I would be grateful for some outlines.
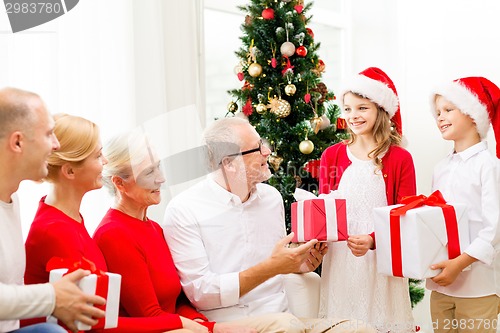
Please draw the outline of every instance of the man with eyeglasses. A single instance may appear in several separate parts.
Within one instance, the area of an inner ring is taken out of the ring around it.
[[[220,322],[229,321],[253,328],[261,332],[373,332],[362,325],[345,320],[328,320],[305,323],[289,313],[282,274],[310,272],[317,268],[327,250],[326,245],[320,245],[315,239],[292,249],[288,247],[293,235],[286,236],[282,196],[274,187],[262,183],[271,177],[267,159],[271,152],[248,121],[240,118],[224,118],[216,121],[205,130],[204,136],[208,154],[209,177],[175,197],[167,206],[163,225],[167,242],[171,250],[185,294],[196,307],[211,320]]]

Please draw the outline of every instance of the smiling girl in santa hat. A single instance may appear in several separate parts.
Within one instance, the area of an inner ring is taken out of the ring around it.
[[[413,161],[410,153],[400,146],[402,132],[399,102],[396,89],[391,79],[380,69],[371,67],[356,75],[339,96],[342,107],[342,113],[348,125],[350,139],[327,148],[322,155],[320,167],[320,193],[328,193],[332,190],[338,190],[341,196],[346,199],[349,236],[347,243],[339,242],[329,244],[329,252],[324,256],[321,280],[322,289],[320,311],[322,316],[340,318],[355,318],[368,323],[376,328],[378,332],[414,332],[415,328],[413,321],[409,291],[408,279],[381,275],[377,273],[376,255],[373,250],[375,244],[372,208],[397,204],[402,197],[416,194],[416,179]]]

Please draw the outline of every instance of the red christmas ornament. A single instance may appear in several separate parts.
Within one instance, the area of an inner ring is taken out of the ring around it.
[[[345,119],[341,118],[337,118],[336,126],[337,130],[342,130],[347,128],[347,123]]]
[[[283,66],[284,66],[283,70],[282,71],[282,75],[285,76],[289,70],[292,74],[294,66],[292,66],[289,58],[285,55],[283,55],[283,58],[286,58],[286,61]]]
[[[245,105],[243,106],[242,111],[246,116],[250,116],[253,112],[252,103],[252,99],[250,98],[248,98]]]
[[[240,82],[241,81],[244,79],[244,73],[240,72],[239,73],[238,71],[237,76]]]
[[[308,93],[307,92],[304,96],[304,101],[307,103],[309,103],[311,99],[311,95]]]
[[[301,57],[305,57],[307,54],[307,49],[306,47],[301,45],[302,46],[297,47],[296,52],[297,55]]]
[[[311,174],[311,177],[318,179],[319,179],[320,164],[320,160],[318,159],[316,160],[312,160],[308,162],[304,165],[304,170],[305,170]]]
[[[274,10],[271,8],[267,8],[263,10],[261,15],[264,19],[269,20],[274,19]]]
[[[244,91],[245,90],[252,90],[254,86],[255,85],[251,84],[247,81],[245,81],[245,82],[242,88],[240,88]]]
[[[318,63],[316,67],[318,71],[323,72],[325,69],[325,64],[323,60],[320,59],[319,58]]]
[[[301,5],[297,5],[295,7],[294,5],[294,9],[298,12],[296,13],[301,14],[303,10],[304,7]]]
[[[312,30],[313,29],[307,28],[306,27],[306,32],[313,38],[314,38],[314,34]]]
[[[276,58],[273,57],[271,60],[271,66],[274,68],[276,68],[277,64],[277,62]]]

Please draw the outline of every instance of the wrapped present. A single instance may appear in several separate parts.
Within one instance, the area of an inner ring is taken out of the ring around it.
[[[78,283],[79,288],[86,294],[101,296],[106,299],[106,304],[102,306],[94,305],[105,311],[105,317],[100,319],[96,325],[90,326],[77,321],[76,324],[79,330],[101,329],[116,328],[118,323],[118,318],[120,295],[121,275],[102,271],[96,268],[94,263],[84,258],[80,261],[76,262],[54,257],[47,264],[47,269],[50,273],[49,278],[49,282],[54,282],[62,278],[63,276],[80,268],[91,271],[91,274],[81,279]],[[57,322],[56,317],[50,316],[47,319],[48,322]]]
[[[429,266],[446,260],[456,258],[470,244],[468,221],[465,204],[447,204],[438,190],[428,197],[422,195],[403,198],[401,205],[374,208],[374,217],[376,243],[377,269],[379,273],[386,275],[419,279],[429,278],[437,275],[441,270],[431,270]]]
[[[340,199],[332,194],[316,196],[309,192],[297,188],[294,195],[297,201],[291,204],[291,227],[294,234],[293,242],[304,242],[313,239],[320,241],[338,241],[347,240],[348,236],[347,220],[346,215],[346,203],[345,199]]]

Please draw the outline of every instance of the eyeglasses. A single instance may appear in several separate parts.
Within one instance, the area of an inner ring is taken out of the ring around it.
[[[265,150],[266,148],[269,149],[269,147],[267,147],[261,139],[259,142],[259,147],[252,149],[244,151],[237,153],[229,154],[225,156],[228,157],[236,156],[240,155],[244,155],[256,152],[258,151],[263,155],[265,154]]]

